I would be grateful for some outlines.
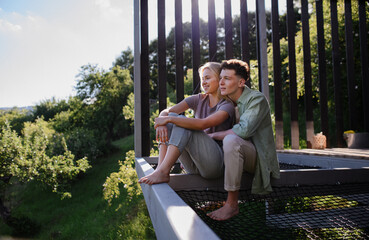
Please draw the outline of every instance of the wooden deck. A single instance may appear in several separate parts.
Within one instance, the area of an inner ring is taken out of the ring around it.
[[[318,156],[322,156],[340,158],[358,159],[362,159],[369,160],[369,149],[359,149],[339,148],[327,148],[323,150],[317,149],[303,149],[295,150],[293,149],[277,150],[278,153],[295,154],[309,155]]]

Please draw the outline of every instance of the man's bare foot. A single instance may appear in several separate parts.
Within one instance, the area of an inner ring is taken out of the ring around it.
[[[214,220],[223,221],[223,220],[227,220],[231,218],[239,213],[239,209],[238,204],[236,205],[232,205],[228,203],[227,203],[222,207],[212,212],[207,214],[208,216]]]
[[[146,176],[141,178],[138,182],[141,183],[149,184],[150,185],[162,183],[168,183],[170,179],[170,178],[169,174],[161,173],[163,172],[155,170],[154,172]]]

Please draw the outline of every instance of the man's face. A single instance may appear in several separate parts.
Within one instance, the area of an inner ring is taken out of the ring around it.
[[[242,92],[244,84],[244,80],[239,77],[240,76],[235,75],[235,70],[225,69],[223,69],[220,74],[220,80],[219,84],[221,95],[226,96],[224,95],[228,95],[231,99],[233,97],[232,96],[236,95],[240,92]]]

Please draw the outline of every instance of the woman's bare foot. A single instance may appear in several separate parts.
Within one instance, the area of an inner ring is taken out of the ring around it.
[[[150,185],[162,183],[168,183],[170,179],[170,178],[169,174],[166,174],[160,171],[156,170],[154,172],[146,176],[141,178],[138,182],[141,183],[149,184]]]
[[[238,204],[236,205],[232,205],[228,203],[227,203],[222,207],[212,212],[207,214],[208,216],[214,220],[223,221],[231,218],[239,213],[239,209]]]

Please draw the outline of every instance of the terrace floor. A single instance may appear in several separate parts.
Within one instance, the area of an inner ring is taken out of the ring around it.
[[[286,150],[277,150],[278,154],[279,153],[302,154],[307,155],[323,156],[332,157],[337,157],[355,159],[364,159],[369,160],[369,149],[359,149],[339,148],[327,148],[322,150],[318,149],[306,149],[292,150],[294,149]]]
[[[321,150],[308,149],[294,150],[278,150],[278,155],[281,167],[281,179],[272,180],[273,192],[267,195],[253,195],[250,191],[252,175],[246,173],[243,177],[240,194],[240,214],[227,221],[214,221],[205,214],[221,207],[226,198],[226,193],[223,189],[223,179],[207,180],[197,175],[179,174],[172,174],[169,184],[160,184],[152,186],[142,186],[146,202],[158,237],[168,237],[168,232],[173,232],[173,238],[182,238],[211,239],[369,239],[369,175],[369,149],[332,148]],[[142,159],[136,159],[136,166],[139,177],[151,173],[156,157]],[[168,226],[164,228],[158,223],[167,218]],[[187,217],[181,214],[185,209]]]

